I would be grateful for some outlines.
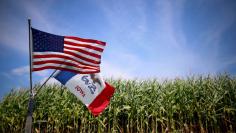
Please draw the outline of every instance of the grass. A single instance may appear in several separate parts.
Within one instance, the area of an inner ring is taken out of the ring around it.
[[[184,79],[167,80],[159,83],[156,79],[140,81],[134,80],[109,80],[107,81],[117,89],[107,109],[98,117],[93,117],[79,100],[65,88],[58,86],[46,86],[40,91],[35,100],[35,108],[33,116],[34,121],[33,128],[34,132],[82,132],[86,133],[91,132],[121,132],[134,133],[139,132],[143,133],[170,132],[236,132],[236,78],[228,75],[221,75],[212,77],[211,76],[203,77],[192,77]],[[0,132],[23,132],[26,116],[29,93],[25,88],[20,90],[14,90],[3,98],[0,104]]]

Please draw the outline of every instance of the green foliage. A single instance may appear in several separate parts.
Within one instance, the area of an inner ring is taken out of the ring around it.
[[[191,77],[184,80],[180,79],[170,80],[166,80],[159,83],[156,79],[140,81],[136,80],[109,80],[107,81],[117,89],[107,109],[98,117],[93,117],[82,103],[72,94],[65,88],[58,86],[46,86],[39,92],[35,99],[35,108],[33,116],[34,121],[33,128],[34,132],[101,132],[125,132],[132,133],[141,132],[145,133],[152,132],[163,132],[167,131],[172,132],[236,132],[236,79],[227,75],[222,75],[213,77]],[[24,127],[26,116],[29,95],[28,91],[22,89],[13,91],[3,98],[0,104],[0,132],[22,132]]]

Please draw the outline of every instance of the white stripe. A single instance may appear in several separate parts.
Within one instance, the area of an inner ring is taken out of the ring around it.
[[[81,59],[68,54],[57,52],[33,52],[33,55],[46,55],[50,54],[57,55],[63,55],[74,59],[85,64],[87,64],[93,66],[99,66],[99,64],[95,64]],[[50,58],[49,56],[48,58]],[[62,59],[64,59],[63,57]]]
[[[82,53],[81,53],[77,51],[66,49],[63,50],[66,51],[71,52],[77,55],[79,55],[88,59],[95,60],[93,61],[98,61],[99,63],[100,59],[86,54]]]
[[[104,49],[105,46],[98,44],[94,43],[84,42],[72,39],[66,38],[64,38],[64,41],[67,41],[79,44],[86,44],[92,46],[93,46]]]
[[[35,58],[34,57],[33,62],[46,61],[48,61],[52,60],[66,62],[72,63],[79,66],[84,67],[85,66],[93,69],[97,69],[97,67],[93,67],[81,64],[77,62],[71,60],[67,60],[60,58]]]
[[[48,63],[48,64],[34,65],[33,64],[33,68],[40,68],[49,66],[53,66],[62,68],[66,68],[69,69],[83,72],[90,71],[92,72],[93,70],[94,72],[98,70],[88,69],[79,68],[71,66],[63,65],[52,63]]]
[[[63,45],[71,48],[77,48],[85,51],[99,55],[103,54],[101,53],[103,52],[98,51],[88,48],[84,47],[76,46],[65,44]]]

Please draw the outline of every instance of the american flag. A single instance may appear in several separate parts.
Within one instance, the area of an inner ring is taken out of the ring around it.
[[[33,42],[33,71],[38,71],[46,69],[54,69],[70,71],[72,72],[84,74],[92,73],[96,73],[100,72],[100,69],[101,55],[103,51],[106,44],[106,43],[101,41],[90,39],[85,39],[77,37],[69,36],[63,36],[55,35],[48,33],[32,28],[31,27]]]

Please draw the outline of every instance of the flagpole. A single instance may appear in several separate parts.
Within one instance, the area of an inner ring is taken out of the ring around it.
[[[37,91],[34,96],[35,98],[39,92],[42,88],[49,80],[49,79],[53,77],[53,75],[58,71],[56,70],[58,69],[54,70],[52,74],[47,78]]]
[[[28,30],[29,34],[29,56],[30,70],[30,93],[33,94],[32,79],[32,38],[31,34],[32,36],[31,31],[31,19],[28,19],[29,32]]]
[[[30,71],[30,96],[28,106],[27,116],[25,126],[25,133],[31,133],[32,131],[32,119],[33,121],[32,116],[33,112],[34,98],[33,90],[32,85],[32,45],[31,41],[32,43],[31,30],[31,21],[32,20],[28,19],[28,24],[29,40],[29,59],[30,69],[29,67]]]

